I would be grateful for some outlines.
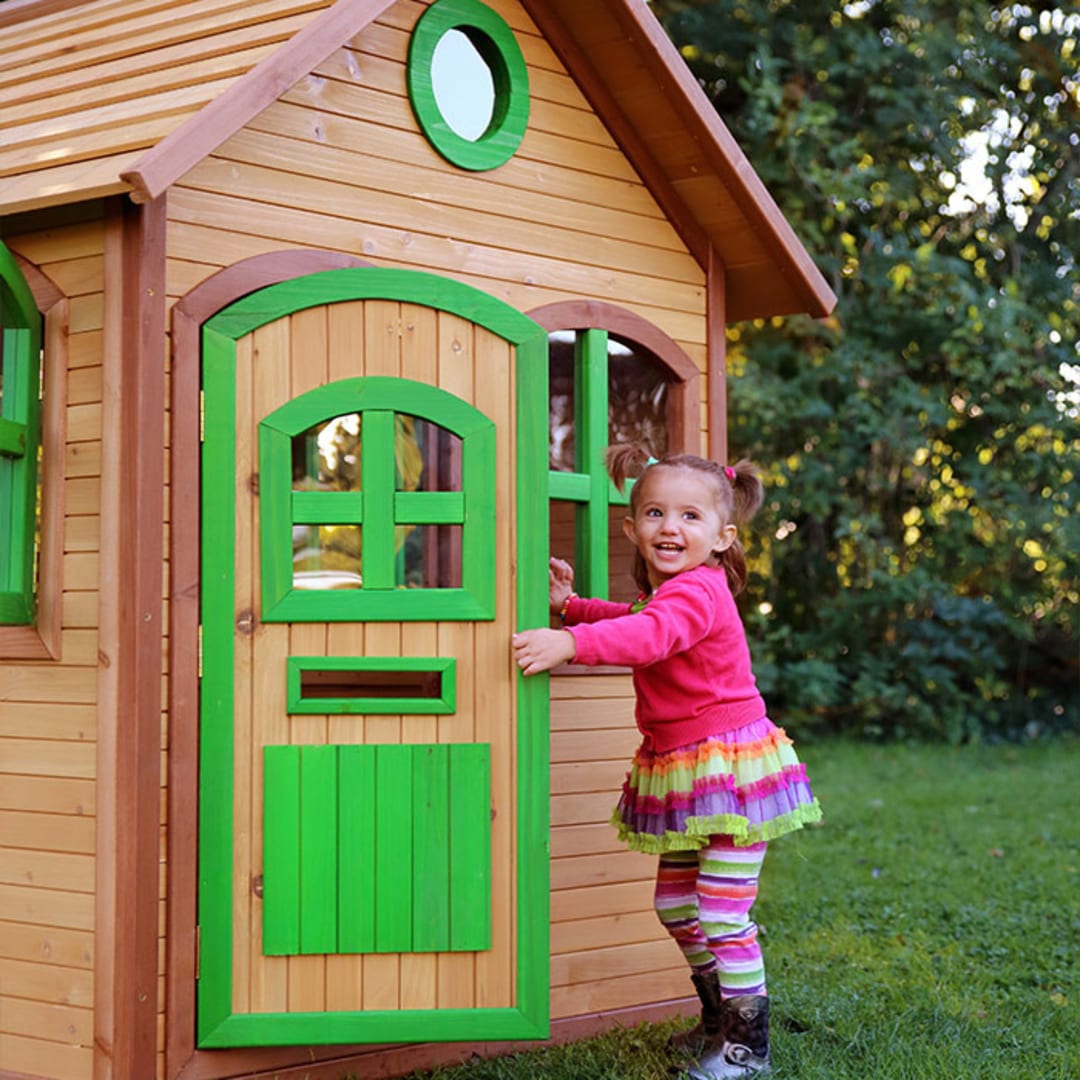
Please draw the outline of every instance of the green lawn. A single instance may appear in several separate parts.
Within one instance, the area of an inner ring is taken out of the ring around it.
[[[844,743],[803,744],[799,748],[825,810],[826,824],[775,842],[767,859],[756,914],[762,932],[773,1010],[773,1077],[781,1080],[1079,1080],[1080,1068],[1080,741],[1074,738],[1030,746],[967,747],[869,746]],[[646,1025],[573,1044],[413,1076],[446,1080],[658,1080],[672,1062],[663,1046],[672,1026]]]

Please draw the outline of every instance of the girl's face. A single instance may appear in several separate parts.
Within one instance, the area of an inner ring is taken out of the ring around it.
[[[717,502],[715,481],[709,476],[692,469],[659,465],[651,467],[639,482],[638,503],[634,516],[624,519],[624,532],[635,545],[645,561],[650,584],[654,590],[669,578],[703,564],[713,553],[727,549],[735,539],[736,528],[722,518]]]

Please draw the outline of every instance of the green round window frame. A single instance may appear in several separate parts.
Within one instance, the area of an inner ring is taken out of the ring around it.
[[[511,29],[498,14],[478,0],[437,0],[416,23],[410,42],[407,67],[407,79],[410,102],[422,130],[435,149],[452,164],[471,171],[489,170],[500,166],[512,157],[522,140],[528,123],[529,105],[528,73],[523,56]],[[467,37],[491,72],[494,89],[492,117],[485,131],[474,141],[462,137],[451,128],[437,103],[433,87],[432,66],[435,50],[445,33],[458,30]]]

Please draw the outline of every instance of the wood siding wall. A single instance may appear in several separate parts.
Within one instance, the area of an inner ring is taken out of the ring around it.
[[[214,273],[240,260],[283,249],[316,248],[339,251],[378,265],[440,273],[475,286],[525,311],[558,300],[600,299],[630,309],[674,338],[704,373],[706,369],[707,308],[704,274],[524,10],[513,0],[488,0],[513,28],[528,63],[532,112],[524,142],[512,161],[489,173],[468,174],[442,161],[418,130],[405,93],[405,58],[411,29],[427,3],[402,0],[183,178],[168,194],[168,291],[172,302]],[[656,860],[620,849],[608,820],[637,738],[628,676],[574,675],[553,680],[552,1018],[687,996],[690,987],[683,959],[658,924],[650,903]],[[702,445],[708,446],[707,418],[703,416]]]
[[[5,244],[40,269],[69,299],[70,320],[65,443],[63,449],[64,503],[60,656],[57,660],[23,661],[0,660],[0,1069],[60,1080],[77,1080],[91,1075],[94,1034],[95,883],[100,518],[104,236],[100,220],[50,231],[5,237]]]

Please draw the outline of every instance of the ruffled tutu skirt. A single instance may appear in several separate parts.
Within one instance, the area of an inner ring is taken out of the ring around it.
[[[798,759],[788,735],[765,717],[741,728],[659,754],[643,746],[637,750],[612,819],[620,838],[632,849],[654,853],[702,848],[710,835],[729,834],[738,847],[773,839],[821,819],[821,809],[810,788],[805,767]]]

